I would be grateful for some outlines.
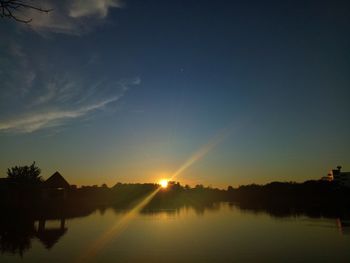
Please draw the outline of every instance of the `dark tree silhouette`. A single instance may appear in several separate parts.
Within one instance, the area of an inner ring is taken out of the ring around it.
[[[21,183],[25,183],[34,184],[42,182],[42,179],[40,175],[41,171],[40,168],[35,165],[35,161],[29,166],[16,166],[8,169],[7,172],[8,178],[15,182]]]
[[[49,12],[53,10],[49,9],[42,8],[33,4],[31,4],[31,1],[25,0],[0,0],[0,17],[13,19],[18,22],[25,23],[30,23],[32,20],[32,18],[26,19],[22,18],[17,14],[22,11],[30,9],[33,10],[40,12],[48,13]]]

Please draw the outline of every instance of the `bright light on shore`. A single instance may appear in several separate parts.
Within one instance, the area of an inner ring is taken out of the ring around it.
[[[163,188],[167,188],[168,184],[168,180],[164,179],[163,179],[159,181],[160,186]]]

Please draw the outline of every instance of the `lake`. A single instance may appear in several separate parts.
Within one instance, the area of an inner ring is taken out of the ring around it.
[[[190,206],[172,210],[149,210],[133,214],[128,211],[118,210],[110,208],[96,210],[85,216],[61,220],[47,220],[43,222],[36,221],[30,226],[31,232],[15,228],[2,236],[0,262],[147,262],[277,262],[350,262],[350,236],[349,221],[338,218],[313,218],[301,215],[277,217],[265,212],[250,210],[243,210],[228,203],[220,203],[201,209],[196,209]]]

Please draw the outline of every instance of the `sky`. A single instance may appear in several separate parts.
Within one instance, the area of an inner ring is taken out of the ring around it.
[[[19,16],[34,19],[28,25],[4,18],[0,20],[0,176],[6,176],[7,168],[17,165],[29,165],[35,160],[45,179],[58,170],[71,184],[86,185],[107,183],[111,187],[117,182],[156,182],[177,173],[174,179],[184,184],[223,187],[277,181],[301,181],[320,178],[337,165],[342,165],[344,170],[350,170],[350,4],[346,1],[215,1],[171,0],[167,1],[119,0],[76,0],[54,1],[32,1],[42,7],[52,9],[48,14],[24,9]]]

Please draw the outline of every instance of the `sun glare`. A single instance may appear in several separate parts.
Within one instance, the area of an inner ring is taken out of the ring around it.
[[[159,181],[160,186],[163,188],[167,188],[168,184],[168,180],[164,179],[163,179]]]

